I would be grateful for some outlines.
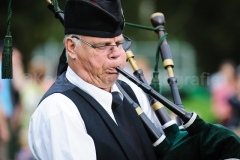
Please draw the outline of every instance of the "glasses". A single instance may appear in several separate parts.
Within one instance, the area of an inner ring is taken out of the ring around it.
[[[96,46],[91,44],[88,42],[84,40],[79,37],[75,36],[70,37],[73,38],[75,38],[79,40],[83,43],[93,48],[97,51],[103,53],[107,51],[112,50],[115,46],[120,49],[124,49],[124,51],[126,51],[130,48],[131,44],[131,39],[124,35],[123,36],[124,40],[121,42],[117,44],[113,45],[112,45]]]

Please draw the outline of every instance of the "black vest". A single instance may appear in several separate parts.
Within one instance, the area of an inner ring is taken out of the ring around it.
[[[88,94],[76,86],[69,82],[66,78],[65,72],[63,73],[50,88],[47,92],[43,97],[40,102],[48,96],[54,93],[60,93],[66,96],[73,101],[73,102],[77,107],[85,124],[88,134],[93,138],[96,150],[96,155],[98,160],[138,160],[139,158],[137,154],[120,132],[116,124],[101,105],[92,97]],[[134,108],[124,99],[123,102],[127,110],[137,132],[143,146],[146,155],[148,160],[155,160],[157,159],[151,142],[143,125]],[[125,82],[119,81],[120,84],[133,100],[138,103],[136,96],[132,90]]]

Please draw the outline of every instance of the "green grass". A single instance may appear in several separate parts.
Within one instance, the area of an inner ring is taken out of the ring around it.
[[[191,98],[187,98],[183,100],[183,103],[185,107],[185,111],[186,110],[190,112],[196,112],[201,118],[207,122],[209,122],[213,123],[215,121],[215,117],[213,115],[211,111],[210,104],[210,98],[206,97],[195,97]]]
[[[216,119],[213,115],[211,111],[211,95],[208,89],[201,86],[188,86],[187,89],[182,88],[179,92],[181,97],[182,103],[184,106],[186,111],[190,112],[194,112],[198,114],[201,118],[207,122],[214,123]],[[169,91],[163,93],[169,100],[173,102],[171,93]],[[170,112],[168,109],[167,110]]]
[[[196,87],[192,89],[190,93],[187,94],[189,95],[185,97],[182,101],[184,106],[187,111],[191,112],[193,111],[197,113],[201,118],[207,122],[215,123],[215,118],[212,113],[211,110],[211,96],[210,92],[206,89],[202,87]]]

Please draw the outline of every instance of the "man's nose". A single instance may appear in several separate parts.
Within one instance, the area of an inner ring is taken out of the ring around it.
[[[121,56],[121,54],[124,54],[124,50],[122,48],[118,48],[121,46],[111,46],[110,51],[111,52],[109,56],[111,56],[109,57],[114,59],[117,58]]]

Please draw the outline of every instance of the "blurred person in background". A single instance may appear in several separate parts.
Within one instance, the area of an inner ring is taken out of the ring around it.
[[[8,141],[5,141],[4,147],[2,149],[6,151],[7,156],[3,156],[2,153],[0,158],[4,157],[9,160],[10,159],[11,160],[15,159],[16,155],[19,150],[19,135],[20,125],[21,113],[22,107],[19,93],[24,82],[24,77],[22,61],[21,52],[15,47],[13,47],[12,57],[13,73],[13,79],[0,79],[1,86],[0,89],[0,100],[2,108],[2,113],[6,120],[6,124],[4,128],[3,130],[2,128],[2,133],[8,133]],[[2,53],[3,45],[1,45],[0,48],[1,53],[1,57],[2,57]],[[0,75],[1,73],[1,66],[0,68]]]
[[[34,57],[30,62],[28,66],[27,73],[25,77],[26,79],[25,83],[22,89],[21,90],[21,97],[23,109],[23,112],[21,121],[20,140],[21,148],[19,153],[17,157],[17,160],[28,160],[32,159],[32,155],[28,146],[28,129],[30,116],[31,116],[36,108],[36,103],[40,101],[41,98],[46,91],[46,88],[44,84],[44,80],[46,72],[46,65],[43,59],[42,59],[38,57]]]
[[[235,89],[235,94],[229,98],[229,102],[232,108],[232,113],[227,124],[227,127],[233,130],[236,134],[240,136],[240,65],[239,65],[236,70],[236,74]]]
[[[4,115],[2,104],[0,104],[0,160],[8,160],[7,148],[7,144],[9,140],[9,134],[7,120],[5,114]]]
[[[24,84],[24,73],[22,61],[22,55],[20,51],[15,47],[13,49],[12,63],[13,67],[13,79],[11,79],[11,83],[10,87],[11,91],[11,96],[13,107],[13,113],[10,119],[10,127],[11,139],[9,143],[9,158],[11,159],[15,159],[18,152],[20,148],[19,140],[19,136],[20,128],[21,128],[20,123],[22,115],[22,104],[20,96],[20,94],[22,87]]]
[[[233,62],[229,60],[225,60],[220,66],[219,71],[212,75],[211,75],[210,79],[211,83],[211,98],[212,102],[211,107],[212,112],[216,119],[216,123],[219,123],[225,126],[228,124],[226,124],[231,115],[232,109],[228,100],[234,93],[235,66]]]

